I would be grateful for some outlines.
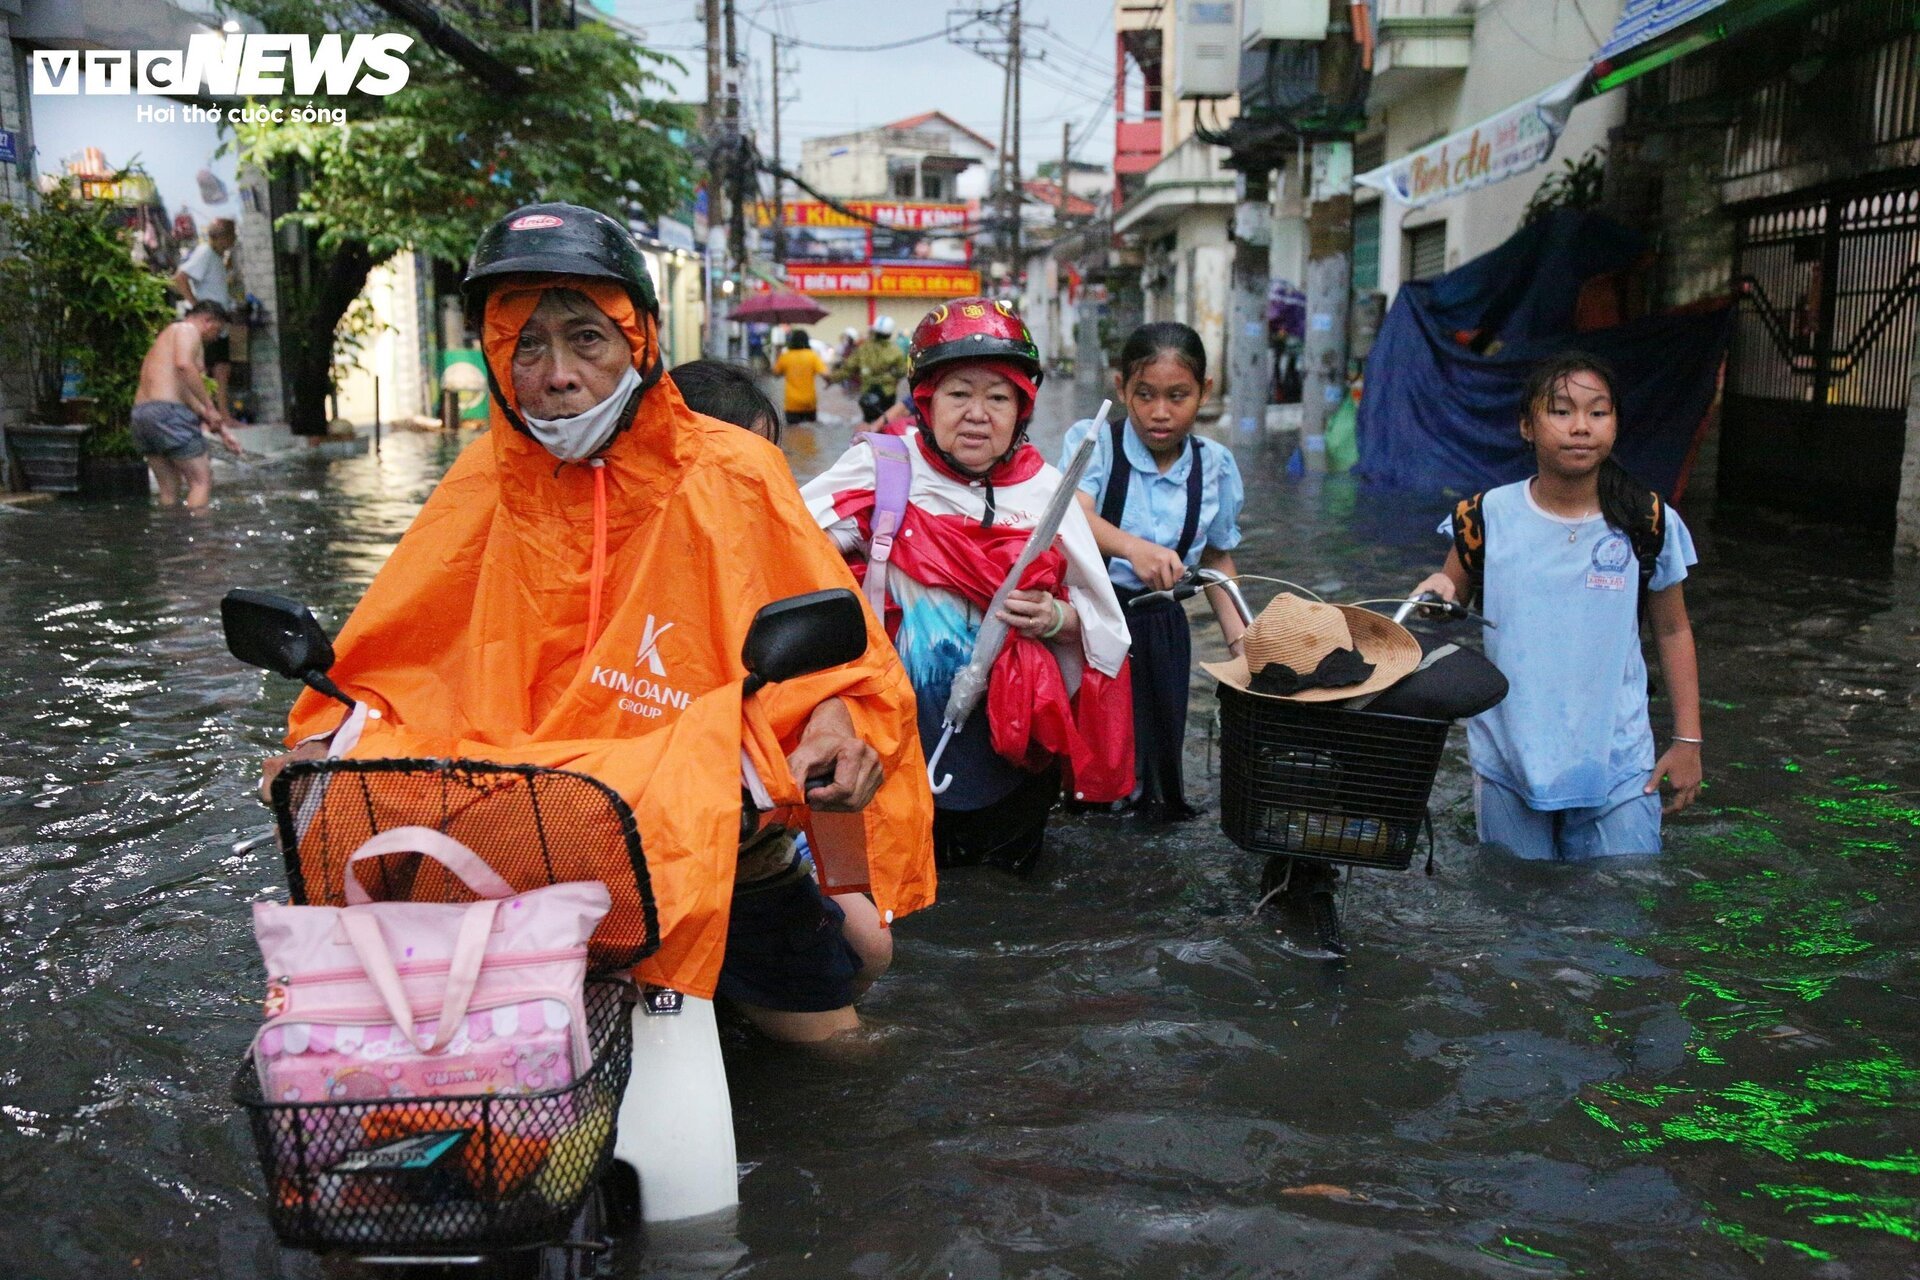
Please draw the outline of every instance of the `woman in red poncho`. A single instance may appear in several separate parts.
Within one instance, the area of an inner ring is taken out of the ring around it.
[[[915,689],[923,748],[937,743],[952,680],[969,659],[987,606],[1063,478],[1025,439],[1043,369],[1025,324],[1007,303],[966,297],[935,308],[917,327],[912,342],[910,383],[917,420],[900,438],[863,437],[833,466],[802,489],[811,512],[867,582]],[[1083,513],[1071,503],[1053,547],[1033,563],[1001,614],[1013,632],[994,665],[988,694],[941,759],[953,782],[935,801],[935,859],[946,864],[985,861],[1024,872],[1042,849],[1047,818],[1065,777],[1076,800],[1106,802],[1131,793],[1133,761],[1127,627]]]

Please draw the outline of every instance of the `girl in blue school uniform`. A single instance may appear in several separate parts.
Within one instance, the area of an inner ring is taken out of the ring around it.
[[[1122,349],[1114,384],[1125,416],[1102,428],[1078,494],[1123,607],[1145,592],[1169,589],[1190,567],[1203,566],[1231,576],[1237,573],[1231,553],[1241,540],[1237,522],[1245,493],[1233,454],[1222,444],[1191,434],[1196,415],[1212,391],[1204,346],[1194,329],[1178,323],[1154,323],[1135,330]],[[1196,815],[1184,798],[1182,763],[1191,666],[1191,638],[1185,609],[1169,600],[1125,612],[1132,637],[1132,684],[1136,755],[1135,810],[1156,821],[1176,821]],[[1233,652],[1238,653],[1244,626],[1225,594],[1217,589],[1207,593]],[[1094,427],[1090,420],[1077,423],[1066,435],[1062,466]]]
[[[1495,627],[1485,633],[1486,652],[1511,684],[1504,702],[1468,722],[1480,841],[1528,859],[1569,860],[1660,852],[1662,815],[1683,811],[1697,796],[1703,776],[1697,659],[1681,583],[1697,558],[1685,522],[1612,459],[1619,401],[1611,371],[1594,357],[1567,352],[1536,367],[1523,392],[1521,434],[1534,452],[1538,474],[1463,501],[1450,522],[1455,545],[1443,569],[1415,589],[1465,601],[1478,589]],[[1642,618],[1651,623],[1673,720],[1667,747],[1656,754],[1641,641]]]

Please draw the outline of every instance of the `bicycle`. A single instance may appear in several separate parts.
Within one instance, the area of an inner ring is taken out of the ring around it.
[[[1338,959],[1347,953],[1338,899],[1354,868],[1404,870],[1410,865],[1422,831],[1426,833],[1431,871],[1432,827],[1427,805],[1453,720],[1371,710],[1372,697],[1355,707],[1263,697],[1223,685],[1219,688],[1221,769],[1220,822],[1224,834],[1242,849],[1267,855],[1256,914],[1278,897],[1294,898],[1311,920],[1324,959]],[[1169,589],[1138,598],[1184,600],[1210,587],[1223,587],[1245,623],[1252,618],[1235,584],[1217,572],[1195,569]],[[1397,624],[1419,609],[1430,617],[1494,624],[1458,603],[1426,593],[1409,599],[1361,601],[1362,605],[1398,604]],[[1335,868],[1348,867],[1344,881]]]

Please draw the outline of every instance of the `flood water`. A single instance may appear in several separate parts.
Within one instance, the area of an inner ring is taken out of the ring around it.
[[[1232,847],[1209,816],[1171,829],[1106,818],[1065,818],[1035,879],[972,868],[943,877],[939,906],[899,925],[896,967],[864,1004],[873,1043],[852,1062],[774,1047],[731,1025],[726,1044],[744,1178],[736,1230],[627,1249],[621,1275],[938,1277],[1920,1276],[1920,733],[1920,572],[1852,534],[1726,512],[1694,523],[1703,561],[1686,585],[1702,655],[1709,786],[1700,807],[1670,827],[1667,855],[1590,867],[1521,864],[1474,851],[1462,730],[1434,789],[1438,874],[1360,872],[1347,893],[1345,964],[1302,959],[1273,919],[1253,916],[1261,859]],[[0,516],[0,1271],[39,1278],[317,1276],[315,1263],[277,1250],[260,1215],[260,1178],[227,1085],[258,1016],[259,970],[246,904],[284,889],[276,851],[232,852],[265,824],[250,786],[278,737],[292,687],[235,665],[217,632],[217,600],[234,584],[283,589],[338,625],[452,457],[452,444],[411,434],[388,439],[381,458],[293,463],[226,478],[208,516],[61,503]],[[1250,493],[1239,564],[1349,601],[1403,589],[1438,563],[1441,502],[1283,478],[1280,458],[1241,448]],[[1192,798],[1212,806],[1211,687],[1197,678],[1188,758]],[[814,475],[846,445],[844,425],[789,433],[795,471]],[[1049,391],[1038,439],[1052,456],[1068,416],[1065,391]],[[1195,628],[1203,657],[1220,651],[1209,623]]]

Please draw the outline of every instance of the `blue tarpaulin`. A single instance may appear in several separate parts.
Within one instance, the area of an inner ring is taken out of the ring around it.
[[[1650,316],[1606,329],[1575,333],[1575,309],[1587,280],[1628,267],[1646,251],[1639,235],[1594,213],[1560,209],[1526,226],[1501,246],[1445,275],[1400,287],[1369,355],[1358,417],[1359,475],[1372,482],[1422,491],[1469,493],[1532,475],[1534,458],[1518,432],[1522,386],[1532,366],[1546,356],[1572,348],[1600,357],[1614,368],[1621,396],[1614,457],[1640,480],[1670,498],[1681,480],[1696,429],[1710,406],[1730,331],[1730,310]]]

